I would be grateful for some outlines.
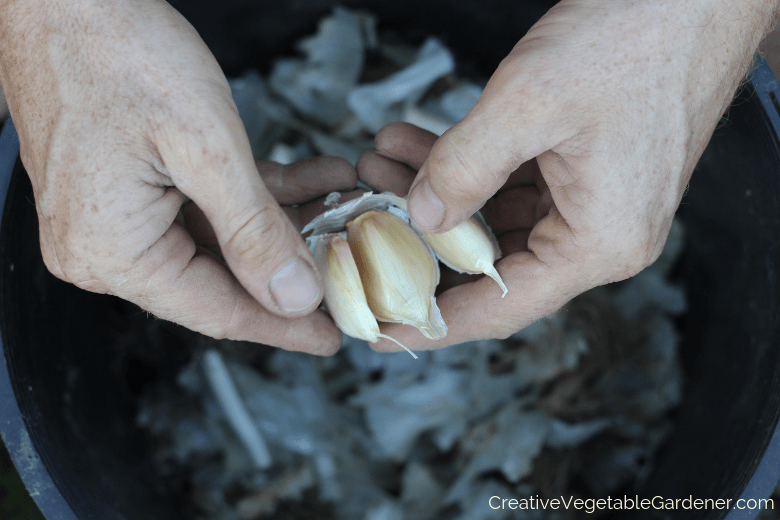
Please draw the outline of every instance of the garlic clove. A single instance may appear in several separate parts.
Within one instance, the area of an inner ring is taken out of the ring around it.
[[[379,331],[377,322],[368,305],[356,265],[346,239],[338,235],[325,235],[319,241],[314,252],[315,259],[318,267],[323,275],[324,295],[324,300],[330,314],[340,329],[345,333],[354,337],[370,341]]]
[[[416,359],[418,358],[414,353],[395,339],[380,333],[377,321],[369,307],[356,264],[347,241],[344,237],[338,234],[319,236],[313,248],[314,257],[318,267],[323,275],[325,305],[340,330],[350,336],[375,343],[381,338],[386,338],[400,345]]]
[[[371,210],[346,223],[348,240],[365,292],[369,307],[378,321],[401,323],[415,326],[429,339],[437,340],[446,336],[447,328],[435,301],[434,292],[439,279],[439,269],[434,255],[418,233],[397,216],[386,212]]]
[[[482,219],[478,213],[449,231],[438,234],[423,233],[424,239],[433,249],[440,260],[449,267],[461,273],[476,274],[483,273],[494,279],[503,291],[502,298],[507,294],[508,290],[493,264],[502,256],[496,240],[486,223]]]

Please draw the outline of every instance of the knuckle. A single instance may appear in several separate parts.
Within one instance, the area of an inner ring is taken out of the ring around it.
[[[659,249],[659,238],[650,233],[643,233],[635,237],[631,246],[624,250],[623,254],[618,256],[622,257],[621,267],[612,281],[621,281],[635,276],[653,263],[657,257],[656,251]]]
[[[466,156],[459,147],[446,138],[442,138],[439,142],[444,143],[440,146],[434,147],[428,159],[428,167],[430,172],[434,172],[433,178],[434,188],[445,196],[458,200],[469,200],[482,193],[486,187],[486,179],[478,172],[487,170],[478,168],[474,165],[473,160]],[[439,178],[442,181],[436,182]]]
[[[104,284],[98,280],[88,278],[79,280],[72,282],[79,288],[87,291],[97,293],[104,294],[108,292]]]
[[[236,328],[236,321],[239,317],[240,303],[237,299],[230,313],[221,314],[209,327],[207,335],[219,340],[224,339],[235,339],[233,336],[233,332],[238,328],[240,331],[240,326]]]
[[[81,289],[97,293],[104,293],[109,292],[104,275],[114,270],[115,266],[109,259],[105,259],[84,245],[82,240],[73,237],[72,233],[64,232],[60,234],[58,240],[46,239],[42,231],[40,243],[43,262],[49,272],[60,280],[70,283]]]
[[[75,255],[68,253],[64,259],[60,258],[59,265],[60,265],[64,280],[69,282],[80,288],[91,292],[104,293],[108,292],[107,288],[100,274],[105,272],[109,269],[109,265],[100,265],[93,257],[86,255]]]
[[[238,217],[238,223],[227,241],[224,250],[228,251],[243,263],[254,266],[261,266],[270,262],[286,248],[284,242],[286,235],[284,221],[269,205],[255,210],[248,215]]]
[[[69,260],[61,261],[59,255],[47,254],[43,256],[44,262],[49,272],[59,279],[72,284],[81,289],[91,292],[100,293],[108,293],[105,283],[98,277],[94,275],[95,270],[89,265],[82,261]]]
[[[491,328],[491,334],[492,338],[502,340],[506,340],[512,336],[512,335],[520,330],[520,327],[514,327],[507,323],[501,324],[494,324]]]
[[[47,269],[51,274],[59,279],[67,282],[68,280],[58,261],[56,256],[51,252],[49,248],[45,248],[42,244],[42,256],[44,264]]]
[[[40,218],[39,233],[40,237],[39,242],[43,261],[45,266],[50,273],[59,279],[66,282],[71,282],[71,278],[67,274],[68,269],[63,261],[62,256],[58,250],[58,244],[52,238],[52,234],[47,227],[49,227],[45,220]]]
[[[228,324],[223,322],[217,322],[202,326],[201,333],[216,340],[231,339],[230,333],[230,329]]]

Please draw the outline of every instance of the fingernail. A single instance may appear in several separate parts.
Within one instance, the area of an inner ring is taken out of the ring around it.
[[[316,276],[307,263],[300,258],[296,258],[281,269],[273,276],[269,284],[271,294],[278,306],[286,312],[296,312],[307,308],[319,298],[320,290]]]
[[[427,180],[423,180],[410,194],[409,201],[410,216],[417,227],[427,231],[432,231],[438,228],[444,220],[445,214],[445,208],[443,203],[436,195],[430,187]]]

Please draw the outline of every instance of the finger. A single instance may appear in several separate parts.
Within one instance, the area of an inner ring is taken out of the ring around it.
[[[331,354],[338,350],[341,340],[341,334],[327,315],[318,310],[308,316],[295,318],[282,318],[271,313],[246,291],[223,263],[207,252],[197,247],[185,228],[175,221],[167,232],[136,261],[124,284],[112,291],[116,295],[131,301],[160,318],[169,320],[211,337],[249,341],[321,355]]]
[[[300,204],[314,199],[330,192],[351,190],[355,188],[357,181],[357,174],[354,168],[345,160],[335,157],[316,157],[298,161],[289,165],[283,165],[269,161],[257,161],[257,167],[264,185],[280,205]]]
[[[369,151],[363,154],[358,161],[357,166],[358,175],[361,180],[379,192],[391,192],[401,197],[407,194],[417,172],[405,164],[378,154],[377,152]]]
[[[535,187],[527,186],[518,186],[505,190],[500,191],[492,198],[488,200],[481,211],[486,220],[495,234],[500,234],[512,230],[532,228],[537,219],[536,210],[540,197],[539,191]]]
[[[421,168],[438,138],[435,134],[411,124],[402,122],[388,124],[382,128],[375,137],[375,149],[379,154],[394,160],[404,163],[416,172]]]
[[[417,227],[427,232],[442,232],[450,229],[470,216],[504,185],[511,173],[518,169],[522,164],[557,144],[568,135],[558,123],[559,109],[551,102],[539,103],[535,97],[546,95],[524,72],[517,59],[506,59],[494,74],[478,102],[465,118],[442,135],[435,143],[425,163],[421,168],[410,191],[409,198],[410,216]]]
[[[473,282],[483,276],[482,274],[477,275],[464,273],[460,273],[444,266],[441,267],[441,277],[439,285],[436,288],[436,296],[455,286]]]
[[[248,293],[270,311],[284,317],[302,316],[314,310],[323,298],[321,280],[313,260],[300,235],[264,185],[256,167],[244,129],[235,111],[229,105],[221,115],[213,120],[221,122],[209,131],[195,134],[176,135],[173,140],[157,139],[161,143],[160,152],[169,174],[178,188],[197,204],[211,224],[218,239],[221,252],[231,271]]]

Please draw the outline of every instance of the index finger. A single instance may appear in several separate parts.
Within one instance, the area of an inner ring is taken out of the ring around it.
[[[407,165],[416,172],[422,167],[438,137],[432,133],[409,123],[399,122],[390,124],[382,128],[375,138],[375,149],[379,154]]]
[[[257,161],[256,165],[264,185],[279,204],[287,205],[304,203],[310,201],[330,192],[351,190],[355,188],[357,181],[357,174],[352,166],[342,158],[324,156],[304,159],[288,165],[284,165],[269,161]]]

